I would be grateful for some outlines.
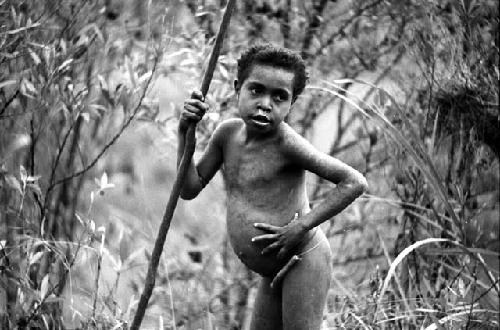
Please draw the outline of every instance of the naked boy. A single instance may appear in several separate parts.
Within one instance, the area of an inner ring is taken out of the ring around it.
[[[200,160],[195,164],[191,163],[181,195],[182,199],[192,199],[198,194],[220,168],[224,167],[224,176],[227,192],[227,228],[230,241],[237,255],[244,264],[262,276],[255,303],[252,324],[254,330],[298,329],[311,330],[320,328],[331,276],[331,251],[327,239],[318,225],[342,211],[367,189],[366,179],[357,171],[340,161],[318,151],[284,121],[298,95],[303,91],[307,78],[304,63],[300,56],[288,50],[268,45],[253,46],[245,52],[238,61],[238,73],[234,85],[238,99],[239,118],[227,120],[218,126]],[[185,103],[179,122],[178,160],[184,148],[186,130],[189,123],[200,121],[208,108],[200,93],[195,91]],[[305,174],[307,170],[337,185],[324,200],[311,211],[306,191]],[[301,258],[284,275],[278,285],[271,288],[270,284],[278,273],[293,256]]]

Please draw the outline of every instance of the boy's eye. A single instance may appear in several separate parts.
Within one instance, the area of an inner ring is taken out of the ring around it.
[[[276,93],[274,97],[275,101],[279,102],[283,102],[288,100],[288,95],[283,93]]]
[[[261,92],[261,88],[257,87],[250,87],[249,90],[252,95],[256,95],[260,93]]]

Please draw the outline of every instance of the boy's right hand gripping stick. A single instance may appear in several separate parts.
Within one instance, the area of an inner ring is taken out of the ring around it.
[[[222,19],[212,50],[206,70],[204,74],[200,90],[204,99],[209,89],[209,88],[217,62],[223,42],[225,33],[229,24],[232,12],[235,6],[236,0],[229,0],[224,13]],[[194,152],[195,146],[195,132],[196,124],[192,123],[188,127],[186,134],[186,140],[185,147],[178,171],[178,177],[181,173],[182,169],[182,164],[184,159],[190,160]],[[185,166],[189,165],[189,161]]]
[[[166,237],[180,193],[195,147],[195,124],[190,124],[187,129],[185,146],[178,170],[177,176],[172,189],[154,246],[145,281],[145,286],[138,303],[137,310],[129,330],[138,330],[143,319],[148,302],[154,288],[158,265]],[[207,67],[202,80],[201,91],[204,98],[207,94],[220,51],[225,33],[230,21],[231,13],[234,9],[236,0],[229,0],[227,5],[221,22]]]

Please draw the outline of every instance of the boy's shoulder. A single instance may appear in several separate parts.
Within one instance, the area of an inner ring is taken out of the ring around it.
[[[237,131],[244,125],[243,121],[239,118],[230,118],[232,119],[227,119],[218,124],[213,134],[213,138],[214,138],[221,142],[227,141],[227,139]]]
[[[243,120],[239,118],[231,118],[223,121],[217,126],[216,131],[219,134],[229,134],[241,128],[244,124]]]
[[[305,138],[297,132],[291,127],[287,124],[285,124],[282,129],[281,140],[281,144],[283,152],[288,155],[293,157],[302,156],[312,153],[318,153],[317,149]]]
[[[290,126],[288,124],[284,123],[282,130],[281,139],[282,143],[285,148],[300,147],[298,146],[305,147],[310,147],[314,148],[307,140]]]
[[[223,120],[220,124],[219,124],[217,129],[223,129],[228,130],[232,129],[241,128],[244,123],[242,119],[240,118],[231,118]]]

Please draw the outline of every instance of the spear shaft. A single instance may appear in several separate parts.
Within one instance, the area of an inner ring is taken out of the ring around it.
[[[155,285],[155,281],[159,262],[166,238],[182,187],[184,183],[187,172],[195,147],[195,133],[196,125],[193,123],[188,126],[186,133],[186,141],[182,157],[179,165],[177,174],[166,208],[153,249],[146,276],[144,289],[141,295],[133,321],[129,330],[138,330],[141,324],[150,298]],[[220,52],[222,46],[225,33],[229,25],[231,14],[235,6],[236,0],[229,0],[224,13],[216,38],[205,73],[204,74],[200,90],[205,98],[208,91],[213,74]]]

